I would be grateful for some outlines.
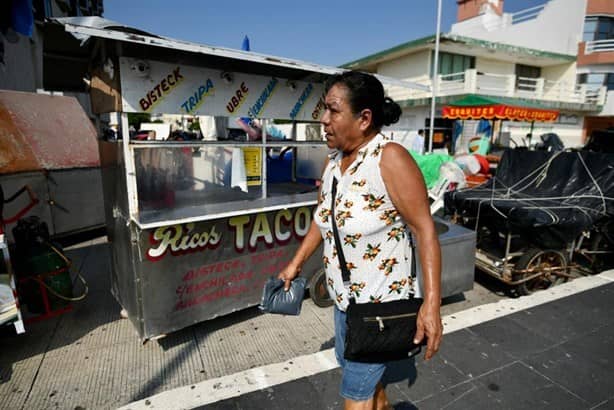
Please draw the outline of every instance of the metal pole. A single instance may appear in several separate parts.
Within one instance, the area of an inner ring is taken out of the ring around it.
[[[126,186],[128,197],[129,216],[135,219],[138,212],[138,199],[137,195],[138,189],[136,181],[136,169],[134,157],[134,151],[130,145],[129,122],[127,112],[120,112],[120,127],[122,138],[122,147],[124,159]]]
[[[439,47],[440,39],[441,15],[442,4],[442,0],[438,0],[437,5],[437,12],[436,35],[435,46],[433,74],[432,79],[432,97],[430,114],[429,137],[429,146],[428,152],[432,154],[433,146],[434,126],[435,112],[436,100],[436,96],[438,93],[438,82],[437,78],[438,74]]]
[[[530,151],[531,147],[531,142],[533,138],[534,123],[534,121],[531,121],[530,132],[529,130],[528,139],[528,148]]]
[[[267,154],[267,142],[266,138],[267,138],[266,132],[269,120],[265,119],[261,119],[261,136],[262,134],[261,143],[261,162],[262,160],[261,169],[261,188],[262,186],[261,194],[261,198],[267,198],[267,161],[266,162]]]

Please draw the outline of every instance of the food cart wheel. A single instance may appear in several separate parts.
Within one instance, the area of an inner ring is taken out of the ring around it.
[[[322,268],[315,273],[311,279],[309,286],[310,296],[313,301],[317,306],[322,307],[328,307],[333,305],[334,301],[330,297],[326,286],[326,277],[325,272]]]
[[[567,273],[567,268],[568,264],[566,256],[561,252],[554,250],[543,250],[535,248],[531,248],[521,256],[516,263],[514,269],[517,270],[533,270],[535,274],[544,268],[554,268],[561,267],[563,273]],[[518,285],[514,288],[519,296],[528,295],[538,290],[545,289],[550,287],[567,281],[567,276],[558,275],[554,272],[545,271],[543,275]],[[513,280],[518,280],[533,273],[528,272],[513,275]]]

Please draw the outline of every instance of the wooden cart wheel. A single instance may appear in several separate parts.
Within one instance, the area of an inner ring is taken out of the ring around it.
[[[569,277],[562,275],[558,275],[554,272],[545,269],[561,268],[560,272],[568,274],[568,262],[566,256],[561,252],[554,250],[543,250],[535,248],[531,248],[520,257],[516,263],[514,269],[517,270],[529,270],[529,272],[518,273],[513,275],[513,280],[518,280],[538,272],[544,269],[544,274],[538,277],[517,285],[515,289],[519,296],[528,295],[538,290],[545,289],[558,284],[566,282]]]
[[[314,275],[311,279],[309,286],[310,296],[313,301],[317,306],[322,307],[328,307],[333,305],[334,301],[330,298],[327,287],[326,280],[326,275],[324,270],[320,268]]]

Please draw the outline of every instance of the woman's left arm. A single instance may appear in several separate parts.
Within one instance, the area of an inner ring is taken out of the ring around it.
[[[381,174],[388,193],[394,205],[415,236],[422,268],[423,303],[418,315],[417,326],[418,328],[414,342],[419,344],[426,335],[427,341],[426,360],[430,359],[439,349],[443,330],[440,314],[441,296],[441,254],[438,238],[430,211],[427,191],[421,171],[407,150],[397,143],[388,143],[383,150],[380,164]]]

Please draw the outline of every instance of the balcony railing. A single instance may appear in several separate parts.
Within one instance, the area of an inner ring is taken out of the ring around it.
[[[586,88],[584,85],[585,89],[585,100],[587,103],[605,105],[605,95],[607,91],[606,87],[602,87]]]
[[[614,52],[614,39],[608,39],[604,40],[586,41],[585,54],[589,54],[597,52]]]
[[[516,24],[531,20],[536,19],[545,7],[546,3],[541,5],[529,8],[516,12],[512,14],[512,24]]]
[[[589,88],[585,85],[579,85],[558,81],[551,81],[544,78],[535,78],[519,77],[513,74],[509,75],[477,72],[474,68],[461,72],[437,76],[438,91],[437,96],[445,96],[467,94],[478,94],[563,102],[574,103],[583,103],[601,105],[605,105],[606,87]],[[399,87],[387,88],[388,95],[395,100],[406,100],[428,98],[432,95],[429,91],[403,89]],[[426,75],[408,80],[431,87],[431,80]]]

